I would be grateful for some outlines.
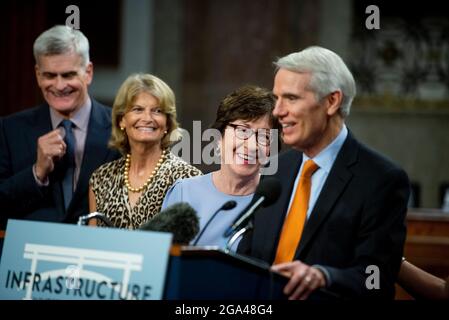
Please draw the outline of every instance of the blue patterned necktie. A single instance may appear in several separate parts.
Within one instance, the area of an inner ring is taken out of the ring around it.
[[[62,184],[63,193],[64,197],[65,208],[67,209],[72,199],[73,193],[74,184],[75,162],[75,138],[73,132],[73,122],[66,119],[61,122],[61,126],[65,129],[65,136],[64,140],[66,144],[66,152],[63,160],[65,164],[65,171],[64,178]]]

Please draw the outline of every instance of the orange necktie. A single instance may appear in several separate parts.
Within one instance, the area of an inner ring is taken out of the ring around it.
[[[290,209],[287,217],[284,223],[276,254],[274,264],[292,261],[293,259],[301,237],[306,219],[311,189],[311,178],[313,174],[319,167],[310,159],[305,162],[302,170],[299,183]]]

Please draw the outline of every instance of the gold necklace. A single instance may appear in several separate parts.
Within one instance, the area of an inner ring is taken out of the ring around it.
[[[138,188],[134,188],[130,186],[129,180],[130,158],[130,154],[128,153],[126,158],[124,172],[125,184],[127,188],[130,192],[139,193],[143,191],[148,185],[161,166],[165,159],[166,153],[166,149],[162,151],[162,153],[160,159],[159,159],[155,168],[150,175],[147,180],[142,186]]]

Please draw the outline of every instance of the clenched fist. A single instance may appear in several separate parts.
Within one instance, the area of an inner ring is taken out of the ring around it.
[[[37,160],[35,165],[35,169],[37,177],[40,181],[45,181],[50,173],[54,170],[55,162],[63,157],[66,151],[66,145],[63,139],[64,135],[64,131],[62,129],[58,128],[38,138],[37,156]]]

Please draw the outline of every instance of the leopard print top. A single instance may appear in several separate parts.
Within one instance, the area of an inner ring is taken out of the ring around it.
[[[96,207],[96,211],[105,214],[117,228],[121,228],[136,229],[149,220],[160,211],[166,193],[171,186],[179,179],[187,178],[203,174],[200,170],[193,166],[188,164],[180,158],[169,152],[165,160],[155,175],[132,209],[128,197],[128,191],[124,182],[124,176],[125,156],[117,160],[104,164],[94,171],[89,182],[95,195]],[[104,226],[102,222],[98,220],[97,225]]]

